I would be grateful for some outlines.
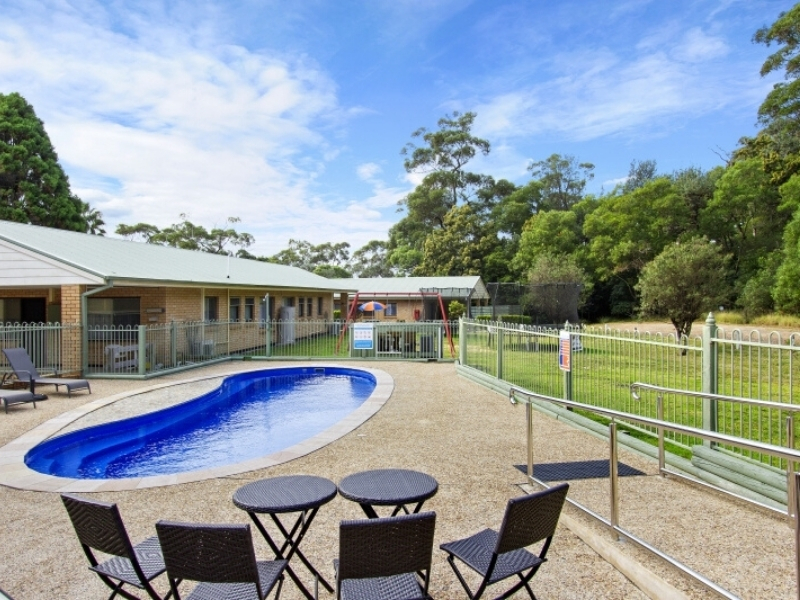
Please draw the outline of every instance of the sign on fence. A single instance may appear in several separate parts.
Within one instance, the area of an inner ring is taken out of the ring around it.
[[[374,346],[373,323],[355,323],[353,326],[353,350],[372,350]]]
[[[571,336],[569,332],[561,329],[559,337],[559,351],[558,355],[559,359],[559,366],[561,370],[567,371],[571,371],[571,353],[572,349],[571,344]]]

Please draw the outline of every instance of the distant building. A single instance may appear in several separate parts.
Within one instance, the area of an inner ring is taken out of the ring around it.
[[[437,294],[441,295],[445,312],[451,300],[457,300],[467,307],[468,315],[475,315],[476,309],[487,305],[490,297],[486,287],[480,276],[469,276],[443,277],[413,277],[350,279],[335,279],[329,280],[341,287],[349,287],[357,291],[357,296],[349,295],[346,299],[336,298],[336,308],[341,309],[343,319],[354,300],[356,304],[356,316],[382,321],[422,321],[439,320],[443,318]],[[378,302],[386,308],[381,311],[359,311],[358,307],[370,301]]]

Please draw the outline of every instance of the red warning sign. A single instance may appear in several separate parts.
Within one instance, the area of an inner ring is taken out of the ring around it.
[[[559,338],[559,351],[558,355],[559,359],[559,366],[561,370],[567,371],[571,371],[571,336],[569,332],[561,330]]]

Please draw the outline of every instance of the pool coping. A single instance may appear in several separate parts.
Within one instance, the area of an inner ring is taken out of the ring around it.
[[[117,479],[79,479],[51,476],[30,469],[24,462],[25,454],[36,445],[52,437],[77,420],[101,408],[130,397],[174,386],[211,379],[220,378],[219,374],[199,377],[159,384],[142,389],[116,394],[87,403],[63,413],[37,426],[0,448],[0,485],[22,490],[48,492],[81,492],[122,491],[182,484],[239,474],[278,465],[309,454],[350,433],[377,413],[393,394],[394,380],[387,372],[377,369],[359,367],[355,370],[367,372],[376,378],[376,386],[369,398],[355,410],[333,425],[319,433],[299,443],[271,454],[224,466],[176,474]],[[340,365],[313,363],[312,367],[351,368]],[[223,378],[237,373],[226,373]]]

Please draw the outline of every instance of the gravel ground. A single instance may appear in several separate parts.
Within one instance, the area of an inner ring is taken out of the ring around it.
[[[160,519],[205,522],[248,522],[247,516],[230,502],[236,488],[260,478],[289,474],[312,474],[338,481],[350,473],[373,468],[410,468],[427,472],[439,481],[439,492],[424,507],[438,513],[430,594],[437,599],[466,597],[437,545],[491,527],[498,527],[507,500],[530,489],[517,465],[526,462],[525,409],[513,406],[504,398],[456,375],[453,364],[370,362],[361,366],[383,369],[394,378],[395,390],[386,405],[362,426],[314,453],[270,468],[205,481],[131,491],[95,493],[87,496],[117,503],[134,542],[154,534],[154,523]],[[639,537],[674,554],[680,560],[742,598],[796,598],[793,532],[784,517],[657,474],[650,459],[622,450],[619,460],[645,474],[621,479],[621,525]],[[714,594],[699,587],[632,544],[621,542],[572,506],[567,506],[547,561],[535,578],[533,587],[539,599],[638,599],[648,597],[631,579],[657,597],[715,598]],[[58,494],[0,487],[0,498],[6,517],[0,532],[0,586],[18,600],[107,597],[104,585],[89,571]],[[0,446],[9,443],[24,432],[80,404],[129,390],[134,391],[153,386],[154,382],[92,380],[93,394],[53,394],[35,410],[30,405],[14,407],[0,418]],[[608,458],[607,444],[561,422],[536,414],[536,464]],[[328,580],[333,580],[332,560],[337,552],[339,520],[364,517],[357,505],[339,496],[321,509],[301,547]],[[607,479],[572,480],[569,496],[607,518],[609,507]],[[155,380],[157,384],[242,370],[243,363],[228,363]],[[270,557],[269,549],[254,530],[257,556]],[[290,581],[281,596],[289,600],[302,597]],[[634,564],[627,576],[611,565]],[[641,584],[644,579],[656,583],[654,588]],[[156,582],[164,590],[164,577]]]

